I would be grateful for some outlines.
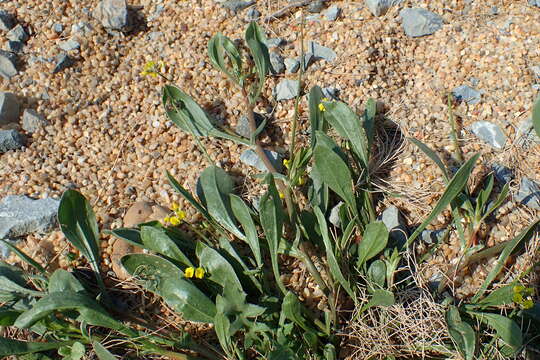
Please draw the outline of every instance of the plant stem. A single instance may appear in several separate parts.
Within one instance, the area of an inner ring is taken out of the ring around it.
[[[452,130],[451,131],[451,138],[453,142],[455,154],[456,158],[461,165],[463,162],[463,155],[459,143],[457,135],[457,128],[455,119],[453,111],[453,97],[452,93],[448,93],[447,97],[447,101],[449,114],[449,118]]]
[[[304,17],[302,12],[302,18],[300,32],[301,52],[300,59],[301,57],[301,62],[298,81],[298,92],[295,99],[294,113],[290,135],[290,144],[289,153],[291,164],[295,154],[296,136],[297,126],[299,115],[299,104],[301,92],[301,87],[304,70],[304,65],[305,61],[304,56],[305,55],[304,48]]]

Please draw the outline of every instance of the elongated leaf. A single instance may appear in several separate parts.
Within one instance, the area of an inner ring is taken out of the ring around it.
[[[510,304],[513,302],[513,296],[514,292],[513,290],[514,284],[509,284],[495,290],[483,299],[478,302],[477,304],[482,307],[496,306],[500,306]]]
[[[474,331],[470,325],[462,321],[458,309],[454,306],[450,306],[445,316],[448,329],[450,336],[457,346],[457,349],[466,360],[470,360],[474,359],[475,347],[476,340]]]
[[[145,248],[144,244],[142,243],[140,231],[139,229],[123,228],[111,230],[109,231],[105,230],[104,233],[109,233],[114,236],[120,239],[124,240],[132,245],[142,248]]]
[[[1,306],[0,308],[0,326],[12,326],[16,320],[16,319],[20,314],[20,312],[15,310],[4,310]]]
[[[194,265],[192,263],[180,249],[174,241],[166,234],[164,230],[149,226],[142,226],[140,231],[142,243],[148,248],[179,262],[189,267]]]
[[[532,118],[533,126],[535,130],[537,136],[540,137],[540,95],[539,95],[534,105],[532,113]]]
[[[58,219],[62,231],[71,244],[76,247],[89,262],[96,274],[99,274],[100,249],[99,244],[99,230],[95,215],[89,203],[84,196],[75,190],[70,189],[65,191],[61,199],[58,211]]]
[[[470,301],[474,303],[478,301],[485,292],[492,282],[497,276],[504,266],[509,256],[519,247],[532,238],[540,221],[540,218],[534,222],[517,236],[511,240],[506,244],[504,249],[499,256],[495,266],[490,272],[482,285],[475,295]]]
[[[406,246],[409,246],[432,221],[461,193],[466,186],[470,175],[471,174],[475,164],[480,155],[476,154],[470,159],[464,163],[449,182],[445,191],[435,207],[430,214],[418,228],[414,232],[407,241]]]
[[[206,218],[204,219],[211,220],[211,218],[206,209],[184,188],[179,184],[169,172],[167,172],[167,177],[173,188],[177,191],[193,206]]]
[[[85,291],[85,290],[81,283],[69,272],[65,270],[61,269],[56,269],[49,279],[48,290],[49,293],[58,292],[68,291],[75,292],[81,292]]]
[[[221,33],[218,33],[212,37],[208,44],[208,54],[212,64],[219,70],[226,74],[233,82],[239,84],[240,72],[242,65],[241,57],[233,42]],[[233,68],[228,70],[225,60],[225,55],[227,55]]]
[[[437,153],[432,150],[426,145],[420,141],[414,138],[408,138],[408,140],[415,144],[418,147],[439,167],[443,174],[443,176],[446,182],[450,181],[450,177],[448,174],[446,167],[443,162],[437,154]]]
[[[303,306],[300,302],[295,294],[289,291],[285,296],[283,300],[282,307],[282,312],[286,318],[292,321],[299,326],[305,331],[312,332],[312,330],[309,326],[306,319],[303,315]]]
[[[184,278],[184,272],[174,264],[167,260],[159,256],[144,254],[129,254],[122,257],[121,262],[127,272],[138,279],[146,289],[159,295],[162,291],[160,286],[162,286],[166,278]]]
[[[208,166],[201,174],[199,179],[206,204],[210,215],[221,225],[237,237],[245,241],[245,235],[241,233],[235,223],[232,213],[229,195],[233,193],[233,181],[224,170],[216,166]]]
[[[309,96],[309,113],[310,129],[310,133],[311,147],[313,148],[316,144],[316,132],[318,131],[325,132],[325,124],[323,115],[319,107],[321,103],[324,96],[320,87],[315,85],[310,91]]]
[[[198,242],[196,251],[199,259],[199,263],[207,270],[209,276],[208,278],[224,287],[236,287],[242,291],[242,286],[231,264],[215,250],[201,242]]]
[[[323,102],[326,109],[324,117],[327,122],[339,133],[339,135],[349,140],[353,151],[361,159],[361,164],[364,170],[368,170],[369,158],[368,140],[362,122],[355,112],[342,102]]]
[[[270,63],[268,49],[266,43],[266,38],[263,32],[256,22],[251,22],[245,33],[245,40],[255,63],[258,77],[258,82],[250,96],[251,103],[255,103],[261,92],[264,85],[265,78],[268,73]]]
[[[0,302],[14,300],[25,295],[41,296],[44,294],[26,287],[26,282],[21,271],[17,268],[3,262],[0,262]]]
[[[348,165],[343,159],[337,146],[328,136],[320,132],[316,132],[317,142],[314,151],[314,169],[320,177],[323,182],[346,202],[356,215],[357,213],[356,200],[354,194],[352,178]]]
[[[375,132],[375,119],[377,107],[377,103],[375,99],[369,98],[366,104],[366,108],[364,114],[364,127],[368,143],[367,149],[371,149],[373,144]]]
[[[369,283],[373,289],[380,288],[384,288],[385,283],[386,279],[386,272],[387,270],[385,262],[381,260],[376,260],[371,263],[368,269],[367,276]]]
[[[111,353],[100,343],[96,341],[95,340],[92,344],[94,352],[95,352],[99,360],[117,360],[117,358]]]
[[[48,350],[57,349],[63,346],[71,346],[75,341],[53,342],[29,342],[6,338],[4,337],[0,337],[0,356],[21,355],[39,352]]]
[[[388,240],[389,233],[386,227],[383,222],[374,222],[367,225],[364,232],[363,237],[361,241],[358,246],[358,257],[356,266],[360,268],[370,259],[377,255],[379,253],[386,247]]]
[[[224,349],[228,356],[232,358],[231,354],[233,350],[232,341],[232,336],[230,326],[231,325],[229,320],[225,314],[218,312],[214,319],[214,329],[218,338],[220,345]]]
[[[0,240],[8,249],[12,251],[20,258],[27,263],[32,266],[41,273],[45,273],[46,271],[42,266],[29,256],[21,250],[9,242],[2,239],[0,239]]]
[[[364,311],[369,308],[379,306],[386,307],[394,305],[395,301],[394,294],[390,291],[383,289],[377,289],[373,291],[372,296],[369,301],[364,307]]]
[[[469,311],[468,313],[495,330],[497,334],[512,350],[513,355],[519,350],[523,344],[522,332],[519,326],[512,320],[504,316],[497,314]]]
[[[352,289],[348,280],[346,280],[337,261],[335,256],[333,247],[328,233],[328,227],[323,213],[318,208],[314,208],[314,211],[317,218],[319,224],[319,228],[322,236],[325,247],[327,260],[329,265],[330,273],[341,285],[349,295],[352,299],[356,299],[355,295]]]
[[[256,263],[258,267],[262,266],[262,260],[258,236],[256,227],[251,216],[249,209],[242,199],[234,194],[230,194],[231,208],[233,213],[236,218],[240,223],[246,235],[245,240],[254,255]]]

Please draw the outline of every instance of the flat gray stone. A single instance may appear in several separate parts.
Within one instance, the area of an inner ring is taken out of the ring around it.
[[[44,126],[46,122],[44,117],[38,113],[33,109],[25,109],[23,113],[22,122],[22,128],[29,133],[33,133],[37,131]]]
[[[440,242],[445,232],[444,228],[439,230],[425,230],[421,232],[420,237],[423,242],[427,244],[432,244]]]
[[[267,46],[268,48],[272,48],[281,46],[285,44],[285,40],[282,38],[270,38],[268,39],[267,40]]]
[[[312,63],[316,60],[314,56],[311,52],[308,52],[303,55],[303,58],[301,54],[298,58],[299,65],[301,66],[303,71],[305,72]]]
[[[317,13],[321,12],[324,7],[324,0],[313,0],[308,4],[307,8],[308,12],[313,13]]]
[[[50,198],[35,200],[23,195],[8,195],[0,201],[0,239],[9,238],[14,238],[38,232],[44,232],[54,227],[57,223],[57,213],[60,201],[55,199]]]
[[[84,36],[89,34],[93,32],[93,28],[91,24],[87,22],[82,21],[77,23],[76,23],[71,26],[71,35],[80,35]]]
[[[329,8],[325,10],[323,14],[327,20],[332,21],[338,20],[337,19],[341,13],[341,10],[338,6],[334,5],[333,5],[329,7]]]
[[[236,13],[243,10],[252,5],[256,3],[253,1],[232,0],[231,0],[222,3],[220,4],[224,7]]]
[[[14,41],[18,41],[24,43],[28,40],[29,37],[23,26],[19,24],[12,29],[6,34],[6,38],[9,40]]]
[[[6,49],[11,52],[16,53],[20,53],[22,50],[24,45],[22,42],[18,41],[14,41],[8,40],[7,44],[6,45]]]
[[[248,22],[256,21],[260,18],[261,14],[256,8],[252,7],[247,11],[245,19],[247,23]]]
[[[402,0],[365,0],[365,4],[373,15],[378,17],[383,15],[387,12],[389,8],[393,6],[398,5],[404,1]]]
[[[498,125],[492,123],[487,121],[479,121],[472,124],[471,127],[472,132],[479,138],[494,148],[499,149],[499,150],[504,148],[506,140],[506,136]]]
[[[16,150],[24,146],[24,137],[20,133],[15,130],[0,130],[0,154],[12,150]],[[0,230],[1,232],[1,225]]]
[[[307,52],[312,53],[315,58],[318,58],[323,59],[329,62],[333,61],[337,58],[337,54],[331,49],[327,47],[321,45],[313,41],[309,41],[308,44],[308,48]]]
[[[473,105],[479,103],[481,99],[481,92],[477,91],[477,90],[466,85],[461,85],[463,86],[456,87],[453,91],[453,96],[457,98],[459,101],[463,101],[467,102],[467,104]]]
[[[7,31],[11,30],[15,25],[16,22],[14,16],[3,10],[0,10],[0,30]]]
[[[532,6],[540,7],[540,0],[528,0],[528,4]]]
[[[325,87],[321,89],[323,96],[331,100],[338,100],[339,96],[339,89],[332,87]]]
[[[55,66],[53,70],[53,74],[61,71],[73,65],[74,61],[66,54],[59,54],[59,55],[55,57]]]
[[[493,163],[492,166],[493,173],[495,177],[501,184],[505,184],[510,182],[513,178],[513,174],[512,170],[505,166],[497,163]]]
[[[68,39],[70,40],[63,41],[58,44],[58,46],[61,50],[66,51],[71,51],[76,50],[80,48],[80,43],[73,39]]]
[[[6,79],[9,80],[14,76],[18,74],[18,71],[16,66],[17,62],[17,56],[11,52],[0,50],[0,75]]]
[[[272,74],[280,74],[284,72],[285,70],[284,58],[279,54],[276,52],[270,52],[269,56],[270,60],[270,70]]]
[[[237,134],[249,139],[251,137],[251,133],[249,123],[247,117],[244,115],[239,119],[237,124],[235,130]],[[261,114],[257,113],[255,113],[255,117],[256,127],[260,126],[264,120],[264,118]]]
[[[92,14],[95,19],[99,21],[105,29],[120,31],[129,31],[131,27],[131,20],[129,16],[130,15],[125,0],[102,0],[95,8]]]
[[[10,123],[14,123],[18,122],[19,118],[19,103],[17,97],[13,93],[7,92],[0,92],[0,125],[5,125]]]
[[[398,208],[394,206],[391,206],[386,209],[383,212],[379,217],[379,220],[383,222],[387,228],[389,232],[389,236],[392,241],[398,246],[403,246],[406,242],[408,234],[408,230],[405,222]]]
[[[515,197],[515,199],[524,205],[534,209],[540,210],[540,185],[537,183],[525,177],[523,177],[521,181],[520,186],[518,192]]]
[[[400,11],[400,16],[402,19],[402,25],[406,35],[410,37],[419,37],[433,34],[435,32],[441,28],[443,24],[442,18],[438,15],[432,12],[422,8],[407,8]]]
[[[266,172],[267,169],[264,163],[258,156],[254,150],[248,149],[243,152],[240,157],[240,161],[245,164],[256,168],[261,171]],[[277,171],[282,171],[282,158],[280,154],[274,151],[264,150],[267,155]]]
[[[52,30],[58,34],[62,33],[64,28],[62,24],[58,23],[56,23],[52,26]]]
[[[299,85],[297,80],[282,79],[276,86],[273,93],[277,101],[287,100],[295,98],[297,96],[299,89]]]
[[[286,58],[284,61],[285,66],[287,74],[288,73],[295,73],[299,70],[300,66],[300,62],[298,59]]]
[[[527,148],[533,144],[540,144],[540,138],[536,133],[532,122],[532,118],[528,118],[521,122],[516,132],[516,143],[523,148]]]

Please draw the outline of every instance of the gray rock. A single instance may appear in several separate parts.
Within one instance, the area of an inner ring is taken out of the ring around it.
[[[16,66],[17,62],[17,56],[11,52],[0,50],[0,75],[8,80],[12,77],[18,74],[18,71]]]
[[[163,34],[164,33],[159,31],[155,31],[147,34],[146,36],[148,40],[154,41],[160,38]]]
[[[22,128],[29,133],[33,133],[37,131],[44,126],[46,122],[44,117],[38,113],[33,109],[25,109],[23,113],[22,122]]]
[[[499,150],[504,148],[506,140],[506,136],[498,125],[492,123],[487,121],[478,121],[471,124],[471,129],[475,136],[487,143],[491,146]]]
[[[268,39],[267,40],[267,46],[268,48],[272,48],[282,46],[285,42],[285,40],[281,38],[270,38]]]
[[[19,53],[22,51],[24,44],[21,42],[17,41],[13,41],[9,40],[7,43],[6,48],[8,51],[15,53]]]
[[[12,15],[7,12],[3,10],[0,10],[0,30],[7,31],[11,30],[15,25],[15,19]]]
[[[299,70],[300,66],[300,61],[296,59],[288,58],[287,57],[284,61],[285,66],[287,74],[288,73],[295,73]]]
[[[306,71],[311,64],[315,61],[315,57],[314,56],[311,52],[308,52],[303,55],[303,58],[301,54],[298,58],[299,65],[301,66],[303,71]]]
[[[490,14],[493,15],[493,16],[498,14],[499,12],[498,7],[496,6],[492,6],[490,9]]]
[[[536,66],[531,66],[530,68],[534,75],[537,79],[540,79],[540,65],[534,65]]]
[[[324,13],[325,18],[330,21],[336,21],[339,16],[341,12],[341,10],[338,6],[334,5],[332,5],[332,6],[325,10]]]
[[[58,23],[55,23],[52,28],[52,30],[58,34],[62,33],[64,28],[62,24]]]
[[[129,31],[132,25],[129,12],[127,7],[126,0],[102,0],[97,6],[92,13],[93,17],[101,23],[104,28],[123,32],[125,31]]]
[[[391,6],[399,5],[399,4],[403,2],[403,0],[365,0],[365,4],[373,15],[378,17],[385,14]]]
[[[252,7],[247,11],[245,19],[248,22],[257,21],[261,15],[261,14],[256,8]]]
[[[427,244],[432,244],[437,243],[441,241],[445,233],[445,229],[441,229],[439,230],[425,230],[421,232],[420,237],[423,242]]]
[[[10,249],[2,242],[0,242],[0,260],[7,260],[11,253]],[[7,242],[13,245],[17,244],[15,243],[17,242],[7,239],[3,239]]]
[[[80,43],[73,39],[68,39],[70,40],[63,41],[58,44],[58,46],[61,50],[66,51],[71,51],[76,50],[80,48]]]
[[[473,77],[469,79],[470,82],[473,87],[475,87],[479,85],[480,81],[478,78]]]
[[[248,149],[243,152],[240,157],[240,161],[245,164],[256,168],[261,171],[268,171],[264,163],[252,149]],[[266,154],[278,172],[282,170],[282,159],[281,155],[274,151],[264,150]]]
[[[493,163],[492,166],[491,166],[495,177],[500,183],[505,184],[510,182],[513,178],[513,174],[511,169],[502,165],[497,163]]]
[[[256,3],[255,2],[250,0],[251,1],[233,0],[224,1],[221,5],[226,8],[236,13],[243,10],[252,5]]]
[[[523,177],[521,181],[519,190],[515,197],[515,199],[524,205],[534,209],[540,210],[540,185],[533,181],[525,177]]]
[[[341,201],[339,203],[332,208],[330,214],[329,218],[329,222],[333,224],[335,226],[339,228],[341,228],[341,220],[339,216],[339,212],[341,207],[344,203]]]
[[[74,62],[67,54],[63,53],[55,57],[55,66],[53,70],[53,74],[61,71],[71,66]]]
[[[274,89],[273,94],[277,101],[287,100],[295,98],[297,95],[299,90],[299,86],[298,81],[294,80],[284,79],[278,83]]]
[[[402,19],[402,26],[407,36],[412,37],[419,37],[432,34],[441,28],[443,24],[442,18],[438,15],[432,12],[422,8],[407,8],[400,11],[400,16]]]
[[[540,0],[528,0],[528,4],[532,6],[540,7]]]
[[[251,133],[249,124],[248,120],[246,116],[241,116],[235,128],[235,130],[237,134],[249,139],[251,137]],[[263,122],[264,121],[264,117],[260,114],[259,113],[255,113],[255,117],[256,127],[260,126]]]
[[[270,57],[270,70],[272,74],[280,74],[284,72],[285,71],[285,67],[284,60],[282,56],[276,52],[270,52],[269,59]]]
[[[324,97],[329,99],[332,100],[338,100],[339,96],[339,89],[332,87],[325,87],[321,89],[321,91]]]
[[[19,24],[12,29],[6,34],[6,38],[9,40],[14,41],[18,41],[24,43],[28,40],[29,37],[22,25]]]
[[[307,8],[308,12],[313,13],[317,13],[321,12],[324,7],[324,0],[312,0],[310,4],[309,4]]]
[[[148,22],[153,21],[157,19],[161,16],[161,13],[165,10],[165,6],[162,4],[157,4],[155,8],[155,10],[153,14],[148,17]]]
[[[23,195],[8,195],[0,201],[0,239],[8,238],[14,238],[38,232],[44,232],[54,227],[57,223],[57,213],[60,201],[50,198],[35,200]]]
[[[315,58],[318,58],[323,59],[329,62],[333,61],[337,58],[337,54],[331,49],[327,47],[325,47],[313,41],[309,41],[308,46],[308,51],[306,52],[312,53]]]
[[[17,97],[13,93],[7,92],[0,92],[0,125],[5,125],[10,123],[14,123],[18,122],[19,118],[19,103]]]
[[[0,130],[0,153],[4,153],[11,150],[16,150],[24,146],[24,138],[20,133],[15,130]],[[0,230],[1,232],[1,225]]]
[[[481,92],[477,91],[477,90],[466,85],[461,85],[463,86],[456,87],[453,91],[453,96],[457,98],[458,99],[456,100],[468,102],[466,103],[472,105],[479,103],[481,99]]]
[[[380,215],[379,220],[383,222],[387,228],[389,232],[390,239],[394,241],[397,246],[403,246],[406,242],[408,234],[408,230],[406,224],[397,207],[393,206],[390,206]]]
[[[540,138],[536,133],[532,122],[532,118],[528,118],[521,122],[516,132],[516,143],[524,148],[528,148],[532,144],[540,144]]]
[[[81,21],[81,22],[73,24],[71,27],[71,34],[74,35],[82,35],[84,36],[90,34],[93,30],[93,28],[91,24],[87,22]]]

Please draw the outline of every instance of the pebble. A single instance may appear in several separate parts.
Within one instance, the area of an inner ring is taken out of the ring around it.
[[[309,41],[308,44],[308,49],[307,53],[311,53],[316,58],[324,59],[325,60],[329,62],[333,61],[337,58],[337,54],[331,49],[327,47],[321,45],[313,41]]]
[[[11,30],[15,25],[15,19],[12,15],[7,12],[3,10],[0,10],[0,30],[7,31]]]
[[[62,24],[58,23],[55,23],[52,28],[52,29],[55,33],[60,34],[62,33],[64,28]]]
[[[341,12],[341,10],[338,6],[334,5],[333,5],[324,11],[324,15],[327,20],[332,21],[336,21],[339,16]]]
[[[17,131],[13,129],[9,130],[0,130],[0,154],[12,150],[16,150],[24,146],[24,137]]]
[[[495,177],[501,184],[505,184],[510,182],[513,178],[513,174],[512,170],[505,166],[497,163],[493,163],[492,166],[491,166]]]
[[[388,10],[388,9],[392,6],[398,5],[404,1],[402,0],[365,0],[365,4],[373,15],[378,17],[384,15]]]
[[[477,137],[496,149],[500,150],[504,148],[506,141],[506,136],[498,125],[492,123],[487,121],[476,121],[471,126],[471,130]]]
[[[55,199],[49,198],[35,200],[23,195],[8,195],[0,201],[0,239],[8,238],[14,238],[38,232],[44,232],[54,227],[57,222],[57,213],[60,201]]]
[[[454,97],[459,101],[464,101],[468,103],[466,104],[473,105],[479,103],[481,99],[481,92],[477,91],[477,90],[466,85],[463,85],[456,88],[452,91]]]
[[[422,8],[407,8],[400,11],[400,16],[402,19],[402,25],[406,35],[410,37],[419,37],[433,34],[435,32],[441,28],[443,24],[442,18],[438,15],[432,12]]]
[[[22,122],[22,127],[26,132],[31,133],[37,132],[40,129],[46,124],[45,118],[33,109],[25,109],[23,113]]]
[[[528,0],[528,4],[532,6],[540,7],[540,0]]]
[[[246,14],[245,21],[248,22],[256,21],[260,18],[261,14],[256,8],[253,7],[249,9]]]
[[[394,242],[399,247],[403,246],[406,242],[408,234],[408,230],[405,222],[403,218],[400,213],[399,209],[395,206],[390,206],[383,211],[378,220],[383,222],[387,228],[389,232],[389,236]]]
[[[54,74],[59,72],[69,67],[75,63],[73,61],[67,54],[63,53],[58,55],[55,58],[55,64],[54,68],[52,72]]]
[[[16,26],[7,33],[6,36],[7,39],[13,41],[18,41],[24,43],[28,40],[29,37],[22,25],[19,24]]]
[[[285,70],[284,58],[281,55],[276,52],[270,52],[270,67],[271,73],[275,75],[283,73]]]
[[[334,87],[325,87],[321,89],[323,96],[331,100],[338,100],[339,98],[339,89],[338,89]]]
[[[105,29],[120,31],[122,32],[129,31],[131,27],[131,20],[129,16],[130,14],[128,10],[126,0],[102,0],[96,7],[92,13],[93,17],[100,22]]]
[[[536,133],[532,122],[532,118],[527,118],[519,124],[518,128],[516,132],[516,143],[520,146],[524,148],[528,148],[532,144],[537,143],[535,144],[540,144],[540,137]]]
[[[284,63],[286,70],[287,73],[295,73],[299,70],[300,66],[300,61],[297,59],[290,58],[286,58],[284,61]]]
[[[231,0],[220,3],[222,4],[220,5],[236,13],[243,10],[252,5],[256,3],[253,1],[232,0]]]
[[[264,163],[258,156],[255,151],[251,149],[246,149],[248,150],[243,151],[240,157],[240,161],[245,164],[256,168],[261,171],[266,172],[267,169]],[[274,151],[264,150],[266,154],[278,172],[282,170],[282,158],[280,154]]]
[[[523,177],[521,181],[519,189],[515,197],[516,200],[524,205],[533,209],[540,210],[540,185],[527,177]]]
[[[439,230],[426,230],[422,231],[420,237],[423,242],[430,245],[433,244],[439,243],[442,239],[445,232],[445,229],[441,229]]]
[[[0,92],[0,125],[4,125],[17,122],[19,119],[19,103],[17,97],[13,93],[7,92]]]
[[[329,217],[329,222],[335,226],[339,228],[341,228],[341,220],[339,216],[339,211],[344,202],[340,201],[339,203],[334,206],[331,210]]]
[[[7,50],[14,53],[20,53],[22,50],[24,45],[22,42],[18,41],[16,41],[8,40],[6,47]]]
[[[62,50],[67,52],[70,51],[76,50],[80,48],[80,43],[73,39],[68,39],[70,40],[63,41],[58,44],[58,47]]]
[[[6,79],[9,80],[14,76],[18,74],[18,71],[16,66],[17,62],[17,56],[11,52],[0,50],[0,75]]]
[[[267,39],[267,47],[270,48],[278,47],[283,45],[287,42],[282,38],[271,38]]]
[[[77,23],[76,23],[71,26],[71,35],[75,35],[79,34],[85,36],[85,35],[89,35],[93,30],[93,28],[91,24],[87,22],[82,21]]]
[[[299,85],[297,80],[282,79],[274,88],[273,94],[277,101],[287,100],[295,98],[297,96],[299,89]]]
[[[251,133],[248,118],[244,115],[242,116],[241,116],[235,128],[236,133],[239,135],[249,139],[251,137]],[[264,118],[261,114],[257,113],[256,112],[254,118],[255,116],[256,127],[260,126],[264,120]]]
[[[317,13],[321,12],[324,7],[324,0],[312,0],[309,4],[307,8],[308,12],[313,13]]]

